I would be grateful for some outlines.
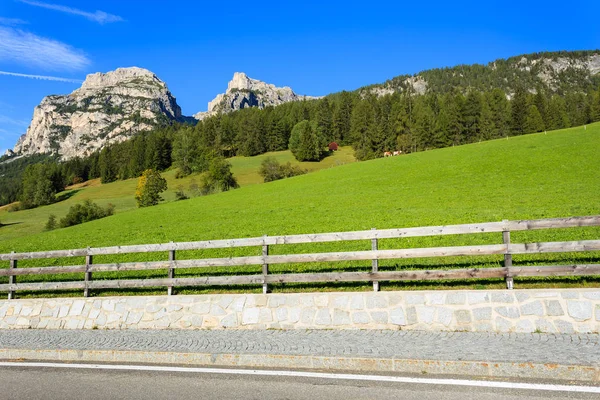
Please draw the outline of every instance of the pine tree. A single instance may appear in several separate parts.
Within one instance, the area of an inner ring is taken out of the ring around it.
[[[477,92],[472,90],[468,94],[464,104],[463,115],[465,138],[465,142],[470,143],[476,141],[480,136],[479,132],[480,130],[480,119],[482,106],[481,103],[481,95]]]
[[[528,110],[525,125],[525,132],[528,133],[543,132],[545,125],[541,113],[538,111],[537,106],[532,104],[528,108]]]
[[[321,147],[326,147],[328,143],[334,140],[334,136],[332,126],[332,118],[330,106],[327,97],[318,102],[316,113],[316,133]]]
[[[99,164],[100,177],[103,184],[112,182],[117,179],[117,174],[114,161],[113,155],[111,150],[111,146],[105,146],[100,153],[98,164]]]
[[[495,129],[495,133],[493,138],[508,137],[510,133],[510,126],[509,122],[511,118],[510,110],[510,104],[507,99],[505,93],[500,89],[492,89],[490,96],[490,106]]]
[[[351,126],[350,135],[355,152],[356,159],[365,160],[374,158],[381,155],[374,154],[372,141],[374,128],[374,111],[371,102],[366,100],[362,100],[353,109],[351,117]]]
[[[592,96],[591,109],[591,120],[594,122],[600,121],[600,90],[593,92]]]
[[[525,91],[520,87],[518,87],[515,92],[513,97],[511,101],[511,129],[513,135],[520,135],[526,133],[526,121],[528,108],[527,105],[527,97]]]
[[[490,106],[487,100],[487,97],[484,97],[482,103],[480,118],[480,123],[479,140],[490,140],[496,136],[496,128],[494,122],[493,114]]]
[[[548,126],[548,129],[553,130],[566,128],[570,126],[570,121],[566,109],[566,105],[564,99],[561,97],[556,95],[551,98],[548,108],[550,126]]]
[[[321,149],[319,141],[314,128],[309,121],[305,120],[295,125],[290,136],[289,147],[290,150],[298,161],[318,161],[321,156]]]
[[[545,94],[542,89],[543,88],[538,88],[534,97],[533,102],[540,114],[543,120],[544,126],[542,130],[546,129],[548,122],[548,102]]]

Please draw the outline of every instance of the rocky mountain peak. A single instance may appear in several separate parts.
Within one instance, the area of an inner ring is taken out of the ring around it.
[[[195,114],[194,117],[200,120],[207,117],[221,113],[225,113],[249,107],[257,107],[261,109],[268,106],[276,106],[291,101],[296,101],[304,99],[313,99],[316,97],[298,95],[289,87],[280,87],[255,79],[249,77],[243,72],[235,72],[231,81],[229,81],[226,92],[218,95],[214,99],[208,103],[208,111]]]
[[[17,154],[57,153],[64,159],[88,155],[108,144],[125,140],[138,132],[151,129],[158,124],[182,119],[181,110],[165,83],[149,70],[136,67],[130,67],[104,73],[96,73],[88,75],[80,88],[67,95],[54,95],[45,97],[35,109],[31,123],[25,135],[20,138],[13,151]]]

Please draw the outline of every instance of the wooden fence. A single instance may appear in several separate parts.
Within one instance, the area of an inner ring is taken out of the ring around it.
[[[510,233],[516,231],[593,226],[600,226],[600,216],[493,222],[486,223],[345,232],[278,236],[267,236],[251,238],[108,247],[21,253],[0,254],[0,260],[10,262],[9,269],[0,269],[0,276],[8,276],[9,284],[0,284],[0,291],[8,293],[8,299],[14,298],[16,291],[82,290],[86,298],[93,289],[106,289],[166,287],[169,295],[173,294],[173,288],[218,285],[262,285],[264,294],[268,292],[268,285],[278,283],[347,282],[372,282],[375,291],[379,290],[379,281],[446,280],[480,278],[504,278],[509,289],[513,289],[513,277],[535,277],[590,275],[600,275],[600,264],[586,264],[513,267],[512,254],[523,254],[600,251],[600,240],[526,243],[511,243]],[[378,270],[379,260],[433,257],[494,255],[504,255],[504,266],[500,268],[479,268],[444,270],[403,270],[382,272]],[[467,246],[378,250],[378,240],[383,239],[464,234],[490,233],[502,233],[503,242],[499,244]],[[269,274],[269,265],[287,263],[359,261],[371,261],[372,272],[345,272]],[[269,247],[274,245],[352,241],[371,241],[371,250],[304,254],[269,255]],[[185,278],[175,278],[176,269],[262,265],[262,274],[233,276],[212,276]],[[176,260],[176,251],[189,250],[216,249],[261,246],[263,255],[254,256]],[[93,264],[93,256],[156,252],[168,252],[168,261]],[[167,278],[91,280],[94,272],[143,271],[162,269],[167,270]],[[18,260],[25,260],[70,257],[85,257],[84,265],[25,268],[17,268]],[[60,274],[65,273],[84,273],[84,281],[17,283],[17,277],[27,275]]]

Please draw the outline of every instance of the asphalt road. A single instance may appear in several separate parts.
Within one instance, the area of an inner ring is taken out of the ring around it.
[[[182,400],[187,399],[300,399],[321,400],[380,399],[457,400],[476,399],[480,400],[495,399],[598,399],[599,393],[581,393],[465,386],[456,386],[440,384],[383,382],[280,376],[221,374],[190,372],[107,370],[68,368],[26,367],[0,367],[0,399],[62,399],[127,399],[131,400],[168,399]]]

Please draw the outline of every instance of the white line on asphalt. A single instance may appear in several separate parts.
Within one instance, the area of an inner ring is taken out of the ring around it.
[[[600,386],[583,386],[522,383],[511,382],[447,379],[419,378],[391,376],[347,374],[275,370],[259,370],[189,367],[129,365],[91,364],[74,364],[31,362],[0,362],[0,367],[62,368],[79,369],[114,370],[169,372],[219,374],[272,376],[281,377],[295,377],[340,380],[371,381],[382,382],[437,385],[468,386],[490,388],[548,391],[591,393],[600,393]]]

